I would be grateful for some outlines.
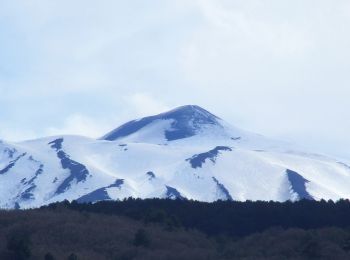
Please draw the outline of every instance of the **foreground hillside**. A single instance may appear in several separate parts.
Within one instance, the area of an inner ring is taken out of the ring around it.
[[[129,197],[146,199],[151,198],[176,198],[212,202],[218,200],[232,200],[239,201],[252,200],[281,201],[306,199],[311,200],[350,198],[350,162],[301,151],[283,143],[251,133],[230,125],[220,118],[197,106],[183,106],[162,114],[131,121],[117,128],[99,139],[75,136],[62,136],[50,137],[17,143],[0,142],[0,208],[32,208],[64,200],[84,202],[94,202],[106,200],[121,200]]]
[[[103,202],[95,204],[57,203],[41,209],[25,210],[0,211],[0,259],[125,259],[326,259],[350,259],[350,201],[328,202],[303,201],[295,203],[249,202],[244,203],[232,202],[200,203],[202,202],[159,200],[128,200],[121,202]]]
[[[76,255],[78,259],[90,260],[101,259],[198,259],[205,259],[208,255],[213,257],[217,254],[212,243],[205,235],[195,231],[174,230],[170,232],[160,225],[155,224],[146,226],[142,222],[119,216],[78,212],[64,209],[59,209],[54,211],[44,210],[0,212],[0,259],[46,259],[67,259],[75,259],[70,255]],[[137,233],[141,234],[138,242]],[[48,258],[51,254],[55,258]]]

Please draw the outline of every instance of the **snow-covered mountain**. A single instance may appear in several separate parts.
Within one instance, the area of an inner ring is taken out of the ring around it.
[[[149,198],[180,198],[204,201],[227,200],[274,200],[279,201],[304,199],[331,199],[350,198],[350,166],[342,161],[324,156],[299,151],[287,144],[236,128],[209,112],[197,106],[183,106],[162,114],[128,122],[97,140],[79,136],[62,136],[50,137],[17,143],[0,142],[0,208],[22,208],[35,207],[65,199],[83,202],[94,202],[102,200],[114,200],[128,197]]]

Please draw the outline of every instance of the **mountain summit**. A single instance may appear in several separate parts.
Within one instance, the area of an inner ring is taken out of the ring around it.
[[[222,120],[201,107],[194,105],[188,105],[179,107],[167,112],[156,115],[143,118],[138,120],[134,120],[126,123],[107,134],[100,139],[112,141],[128,137],[131,137],[136,134],[139,141],[144,142],[148,139],[149,135],[155,136],[155,134],[161,134],[157,137],[163,138],[167,141],[172,141],[186,138],[194,136],[200,133],[203,134],[212,132],[224,131],[224,128]]]

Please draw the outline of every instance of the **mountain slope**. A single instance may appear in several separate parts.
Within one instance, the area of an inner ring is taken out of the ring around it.
[[[231,126],[216,116],[197,106],[184,106],[162,114],[128,122],[98,140],[77,136],[64,136],[50,137],[13,144],[0,142],[0,207],[7,208],[22,207],[20,208],[34,207],[65,199],[86,202],[121,199],[128,197],[150,198],[154,197],[167,198],[193,199],[202,201],[229,200],[274,200],[279,201],[305,199],[329,199],[350,198],[350,168],[346,163],[330,158],[298,151],[287,145]]]

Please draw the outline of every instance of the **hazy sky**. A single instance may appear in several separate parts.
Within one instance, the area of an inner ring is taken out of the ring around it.
[[[269,136],[296,142],[320,152],[350,157],[350,1],[296,0],[291,1],[179,0],[99,0],[0,0],[0,138],[7,140],[18,140],[56,134],[81,134],[97,138],[126,120],[159,112],[184,104],[196,104],[204,107],[234,125]]]

